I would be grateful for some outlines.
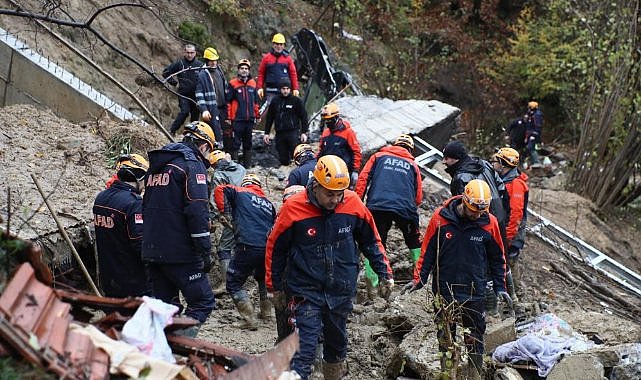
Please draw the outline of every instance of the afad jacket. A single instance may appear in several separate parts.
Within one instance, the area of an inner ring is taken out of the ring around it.
[[[215,188],[215,200],[218,211],[223,214],[231,213],[234,225],[234,232],[236,243],[256,247],[265,247],[268,234],[273,226],[276,215],[276,210],[274,206],[266,197],[263,191],[259,186],[251,185],[244,187],[240,187],[232,185],[223,185]]]
[[[282,80],[287,78],[291,81],[291,90],[298,90],[299,87],[296,68],[293,60],[290,54],[285,49],[279,54],[271,48],[269,52],[264,55],[259,65],[257,80],[257,88],[277,88]]]
[[[504,181],[510,204],[507,227],[506,226],[507,247],[512,246],[521,249],[524,245],[527,220],[527,210],[529,199],[529,188],[527,184],[528,176],[524,173],[519,172],[518,168],[515,167],[502,176],[502,180]]]
[[[412,155],[406,148],[398,146],[388,146],[381,149],[370,157],[360,174],[355,189],[356,193],[363,199],[367,196],[366,205],[369,210],[384,211],[392,211],[407,220],[413,220],[418,224],[418,215],[417,208],[422,201],[423,194],[422,189],[422,181],[420,171]]]
[[[202,256],[211,252],[209,224],[207,174],[206,168],[209,164],[201,157],[194,143],[171,143],[159,150],[149,151],[150,166],[145,179],[145,189],[143,200],[144,229],[142,251],[144,261],[163,263],[179,263],[202,262]]]
[[[141,248],[143,232],[143,221],[142,198],[134,187],[124,182],[116,180],[106,189],[99,193],[93,205],[93,209],[101,282],[107,296],[117,297],[136,296],[149,294],[151,287],[145,274],[141,256]]]
[[[484,299],[486,283],[486,271],[489,269],[495,292],[506,291],[505,279],[506,265],[503,244],[497,220],[492,214],[483,214],[479,219],[472,221],[459,216],[455,208],[462,203],[462,196],[456,196],[449,199],[435,211],[428,225],[424,238],[419,259],[414,272],[414,283],[417,288],[422,287],[427,281],[429,274],[432,273],[432,291],[442,295],[448,302],[454,299],[461,303],[467,300],[477,301]]]
[[[362,154],[360,145],[358,141],[355,133],[350,124],[347,120],[339,119],[335,128],[324,128],[319,143],[319,150],[317,154],[317,158],[327,155],[335,155],[344,160],[350,172],[360,172]]]
[[[256,83],[252,78],[245,81],[238,78],[234,78],[229,83],[229,87],[227,95],[228,119],[234,121],[252,121],[258,119],[259,115],[259,103],[260,101],[257,92]]]
[[[295,185],[307,186],[310,178],[312,178],[317,162],[317,160],[313,157],[308,159],[299,166],[293,169],[290,173],[288,177],[287,183],[287,187]]]
[[[327,305],[330,309],[350,301],[355,294],[357,277],[359,270],[360,250],[369,261],[371,266],[381,279],[392,279],[392,271],[370,212],[353,191],[345,190],[343,199],[334,210],[326,210],[320,207],[313,195],[310,183],[306,191],[295,194],[284,203],[267,241],[265,264],[266,268],[266,283],[269,291],[280,291],[285,290],[288,295],[300,297],[317,305]]]

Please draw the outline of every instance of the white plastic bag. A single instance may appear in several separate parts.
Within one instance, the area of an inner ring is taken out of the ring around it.
[[[178,311],[178,307],[150,297],[144,296],[143,302],[130,320],[125,323],[122,332],[122,340],[137,347],[140,351],[148,355],[171,363],[176,363],[166,339],[164,328],[173,322],[172,317]]]

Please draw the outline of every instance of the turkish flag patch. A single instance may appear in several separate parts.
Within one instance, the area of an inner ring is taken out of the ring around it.
[[[135,224],[143,224],[143,215],[141,214],[136,213],[134,216],[135,222]]]
[[[206,184],[206,175],[204,174],[196,174],[196,183],[199,184]]]

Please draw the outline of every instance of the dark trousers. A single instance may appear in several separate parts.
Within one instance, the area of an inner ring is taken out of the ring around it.
[[[410,220],[403,218],[399,215],[391,211],[385,211],[371,210],[372,215],[379,233],[383,246],[386,246],[386,242],[389,230],[391,229],[393,223],[395,223],[397,228],[401,230],[406,244],[409,249],[421,248],[420,234],[418,221]]]
[[[440,309],[434,305],[435,315],[435,324],[438,326],[437,337],[439,345],[439,351],[444,352],[448,350],[449,343],[446,338],[446,332],[444,328],[449,322],[449,329],[452,339],[455,339],[456,333],[456,324],[459,323],[470,332],[464,334],[464,342],[469,353],[480,354],[484,354],[484,342],[483,337],[486,329],[485,314],[485,301],[482,299],[473,301],[466,301],[462,303],[458,303],[457,301],[445,300]],[[444,314],[443,309],[446,308],[452,311],[450,316]],[[448,306],[454,301],[453,307]]]
[[[249,151],[252,147],[252,134],[254,123],[253,119],[249,121],[232,121],[234,137],[233,138],[233,151],[236,152],[240,149],[241,145],[242,145],[244,151]]]
[[[187,316],[196,319],[201,323],[205,322],[213,309],[215,308],[215,298],[210,285],[207,274],[203,272],[203,262],[198,263],[149,263],[149,269],[153,296],[167,303],[173,304],[177,306],[182,310],[182,306],[179,298],[179,292],[181,292],[187,304],[184,313]]]
[[[173,122],[171,126],[170,132],[176,132],[183,124],[188,116],[190,116],[190,121],[195,121],[199,120],[199,116],[200,114],[199,109],[195,100],[183,97],[179,97],[179,113]]]
[[[275,138],[275,146],[278,153],[279,161],[280,165],[289,165],[291,159],[295,148],[300,142],[300,135],[298,129],[290,130],[276,131]]]
[[[265,247],[255,247],[240,244],[236,245],[235,252],[232,258],[227,272],[226,283],[227,292],[233,296],[235,294],[241,291],[245,282],[250,275],[253,275],[257,282],[259,283],[259,288],[263,288],[260,285],[265,283]]]
[[[293,301],[293,317],[295,321],[295,326],[299,329],[300,343],[300,348],[293,358],[291,368],[297,372],[303,380],[307,380],[312,371],[312,366],[315,359],[316,348],[322,333],[323,341],[323,360],[328,363],[336,363],[344,361],[346,357],[348,339],[346,326],[348,314],[353,310],[351,300],[344,303],[330,310],[327,305],[317,305],[294,296]]]

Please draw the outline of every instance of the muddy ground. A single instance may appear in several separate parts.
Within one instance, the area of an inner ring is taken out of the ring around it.
[[[46,241],[59,241],[55,223],[29,175],[34,174],[66,227],[90,222],[92,201],[113,171],[109,162],[117,147],[130,146],[132,152],[144,152],[162,146],[166,141],[156,129],[103,120],[77,125],[58,118],[49,111],[21,105],[3,108],[0,113],[0,214],[4,228],[10,221],[10,229],[24,237]],[[641,326],[639,322],[640,298],[625,291],[606,278],[529,233],[523,254],[525,291],[521,301],[530,305],[537,305],[537,310],[555,312],[580,331],[596,334],[608,344],[641,341]],[[360,289],[349,325],[350,348],[348,362],[351,379],[385,379],[387,367],[404,334],[415,326],[431,324],[431,308],[425,291],[402,295],[394,294],[390,302],[379,299],[366,302],[364,289]],[[532,177],[531,207],[587,242],[607,253],[637,272],[641,272],[641,247],[637,239],[639,218],[633,210],[603,219],[598,217],[589,201],[559,188],[563,174],[552,177]],[[274,321],[262,321],[257,331],[240,330],[236,325],[240,320],[229,297],[225,294],[216,301],[218,306],[198,336],[248,353],[259,354],[272,347],[276,336]],[[391,230],[388,252],[399,286],[410,279],[411,263],[400,232]],[[610,302],[589,292],[580,283],[572,282],[568,273],[584,273],[630,303],[628,308],[621,307],[613,297]],[[426,226],[431,213],[447,192],[426,180],[426,199],[420,210],[422,229]],[[267,195],[279,206],[283,184],[265,168],[258,166],[250,169],[265,179]],[[394,326],[395,315],[407,315],[407,321],[401,326]],[[432,333],[423,338],[429,342],[436,340]],[[254,305],[258,308],[257,293],[253,291]],[[215,269],[211,279],[215,284],[218,280]],[[280,171],[287,172],[290,168],[281,166]],[[75,238],[82,242],[82,233]],[[531,218],[530,227],[536,221]]]

